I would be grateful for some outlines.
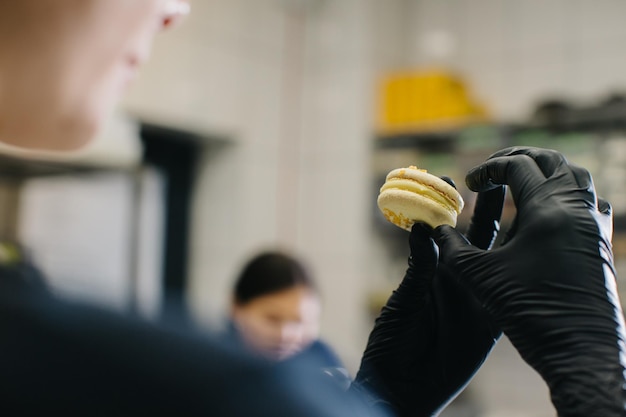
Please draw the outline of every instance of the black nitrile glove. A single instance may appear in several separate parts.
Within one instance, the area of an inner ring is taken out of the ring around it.
[[[552,401],[560,417],[602,417],[625,416],[625,359],[623,316],[617,292],[611,245],[612,221],[610,205],[596,197],[591,176],[586,170],[569,164],[562,155],[554,151],[535,148],[508,148],[494,154],[486,162],[469,172],[466,179],[468,188],[482,193],[498,184],[508,184],[517,209],[516,217],[503,245],[488,252],[472,246],[452,228],[444,226],[435,229],[434,237],[440,249],[440,265],[449,267],[458,278],[470,288],[511,341],[526,362],[534,368],[548,384]]]
[[[489,316],[467,289],[461,285],[443,268],[437,268],[437,249],[429,235],[433,230],[423,224],[415,224],[409,236],[410,254],[405,277],[384,306],[370,335],[360,368],[352,385],[351,390],[363,390],[370,393],[369,401],[372,406],[389,409],[401,417],[415,417],[436,415],[443,408],[464,388],[488,355],[502,332],[493,325]],[[491,245],[496,235],[502,208],[504,187],[479,196],[476,204],[477,208],[468,231],[468,238],[486,249]]]

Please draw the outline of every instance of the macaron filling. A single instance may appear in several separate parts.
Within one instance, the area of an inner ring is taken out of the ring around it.
[[[433,200],[448,210],[452,210],[458,213],[461,211],[458,203],[451,199],[446,195],[437,190],[433,187],[422,183],[414,179],[393,177],[395,178],[389,178],[383,185],[380,190],[381,193],[387,190],[396,189],[411,192]]]

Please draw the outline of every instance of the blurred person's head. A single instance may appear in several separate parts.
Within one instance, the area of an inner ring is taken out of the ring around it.
[[[320,300],[313,281],[303,264],[293,257],[284,253],[274,251],[259,254],[246,263],[235,283],[231,308],[231,318],[242,339],[252,350],[272,359],[281,360],[289,357],[305,348],[319,337]]]
[[[147,59],[155,34],[172,23],[189,8],[185,0],[0,0],[0,141],[25,148],[53,150],[69,150],[81,147],[93,137],[114,106],[142,63]]]

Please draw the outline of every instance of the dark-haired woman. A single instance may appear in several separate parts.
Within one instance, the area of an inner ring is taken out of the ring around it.
[[[303,263],[293,256],[284,252],[276,251],[267,251],[254,256],[243,267],[234,285],[230,313],[231,323],[229,329],[233,336],[242,342],[252,351],[272,360],[280,361],[288,359],[304,351],[316,350],[317,356],[325,360],[321,365],[323,371],[346,388],[349,384],[349,375],[332,349],[319,339],[321,304],[319,292],[311,275]]]

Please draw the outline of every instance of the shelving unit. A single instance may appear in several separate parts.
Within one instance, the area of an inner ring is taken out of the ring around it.
[[[610,113],[588,111],[579,113],[580,118],[573,115],[550,120],[544,123],[534,122],[525,123],[476,124],[456,129],[431,132],[408,132],[400,134],[376,136],[373,141],[372,191],[376,195],[388,171],[399,166],[420,165],[436,175],[447,175],[454,178],[466,202],[466,208],[459,218],[458,228],[462,231],[466,228],[473,209],[473,199],[475,195],[460,183],[468,170],[484,161],[491,153],[506,147],[520,145],[548,148],[560,151],[573,163],[587,168],[593,176],[598,195],[605,198],[612,203],[614,211],[614,225],[613,248],[618,275],[625,277],[618,282],[618,287],[626,287],[626,202],[621,196],[626,196],[626,105],[620,107],[614,106]],[[374,206],[374,225],[378,235],[388,244],[398,263],[403,266],[407,252],[407,233],[386,221]],[[515,213],[515,208],[509,196],[505,203],[502,220],[502,230],[506,230]]]
[[[0,151],[0,197],[3,203],[0,207],[0,238],[10,241],[19,241],[18,225],[21,211],[20,198],[24,186],[31,180],[54,178],[87,178],[107,173],[121,174],[128,179],[131,188],[128,244],[130,261],[128,265],[128,310],[133,311],[141,307],[139,289],[137,280],[140,218],[143,204],[140,200],[144,185],[144,169],[151,167],[159,171],[163,178],[164,196],[163,206],[164,235],[160,244],[163,248],[158,267],[162,279],[157,280],[162,287],[161,309],[156,316],[161,317],[170,313],[180,315],[185,313],[184,296],[187,277],[187,252],[189,225],[189,214],[197,159],[203,146],[217,141],[222,142],[222,138],[208,138],[196,133],[171,128],[153,123],[139,123],[135,132],[139,145],[133,144],[132,155],[121,155],[120,161],[113,161],[108,153],[100,164],[98,156],[90,155],[84,159],[75,156],[65,157],[61,155],[32,154],[17,150],[13,153]]]

